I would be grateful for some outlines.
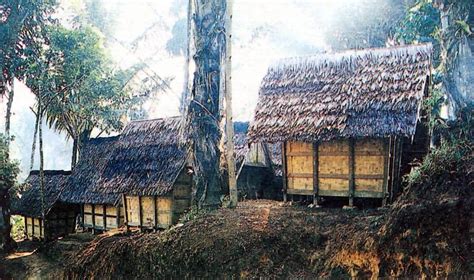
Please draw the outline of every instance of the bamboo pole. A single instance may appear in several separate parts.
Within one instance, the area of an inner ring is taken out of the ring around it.
[[[227,149],[227,156],[226,156],[228,168],[229,179],[230,207],[237,207],[238,195],[236,177],[236,171],[234,153],[234,144],[233,140],[234,136],[234,132],[232,116],[232,66],[232,14],[233,2],[232,0],[228,0],[226,7],[226,47],[225,72],[225,99],[226,133],[227,139],[226,143]]]

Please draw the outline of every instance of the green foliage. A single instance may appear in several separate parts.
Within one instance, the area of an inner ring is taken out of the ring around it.
[[[429,118],[428,125],[431,131],[436,129],[445,127],[445,123],[440,117],[441,110],[442,106],[446,101],[442,90],[438,87],[434,87],[431,92],[430,96],[425,100],[423,105],[425,110],[429,113]]]
[[[411,173],[406,176],[405,180],[409,185],[418,184],[424,182],[430,182],[435,179],[448,170],[452,172],[457,170],[462,167],[466,156],[471,155],[474,149],[474,145],[471,140],[474,139],[474,111],[472,107],[467,107],[460,111],[457,120],[444,128],[443,141],[440,146],[432,150],[424,159],[420,166],[413,169]]]
[[[55,22],[51,15],[56,7],[57,3],[55,0],[44,0],[40,1],[34,0],[4,0],[0,5],[0,62],[2,73],[0,76],[0,95],[4,94],[7,84],[11,84],[14,76],[20,80],[25,77],[25,69],[29,60],[34,53],[32,49],[39,48],[44,41],[45,28]]]
[[[404,18],[397,29],[396,38],[410,44],[418,42],[428,42],[437,43],[434,37],[435,33],[439,27],[441,19],[439,10],[434,7],[432,1],[425,0],[421,0],[411,8],[407,12]]]
[[[19,172],[18,162],[14,161],[11,161],[8,156],[9,150],[7,139],[0,133],[0,189],[8,190],[15,184],[16,178]]]
[[[16,240],[20,240],[20,239],[24,238],[24,219],[22,216],[14,215],[12,216],[11,217],[11,226],[12,224],[11,233],[11,237]]]

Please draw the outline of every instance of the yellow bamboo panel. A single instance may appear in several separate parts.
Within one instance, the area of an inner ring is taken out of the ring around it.
[[[92,215],[90,214],[84,214],[84,225],[88,225],[92,226]]]
[[[157,197],[158,219],[158,224],[163,227],[167,227],[171,226],[173,222],[172,217],[173,219],[173,199],[168,197]]]
[[[117,214],[117,208],[113,206],[108,206],[110,205],[106,206],[106,214],[108,215],[112,215],[116,216]]]
[[[333,191],[348,191],[349,186],[349,182],[348,179],[342,179],[324,178],[320,178],[319,181],[319,188],[320,190]]]
[[[114,217],[107,217],[106,219],[106,223],[107,229],[117,228],[116,218]]]
[[[384,150],[384,144],[383,139],[361,139],[355,141],[355,152],[379,152],[379,154],[383,154]]]
[[[306,190],[312,190],[313,188],[313,178],[297,178],[289,177],[288,180],[288,187],[289,189]]]
[[[148,227],[153,227],[154,225],[154,200],[153,202],[154,197],[148,196],[143,196],[145,197],[141,197],[142,209],[142,225]]]
[[[348,175],[349,173],[349,157],[347,156],[319,156],[318,169],[320,174],[324,175],[329,174]]]
[[[96,213],[95,217],[94,215],[95,219],[95,226],[98,227],[103,227],[103,224],[104,222],[102,214],[100,214],[100,215]]]
[[[382,192],[383,190],[383,179],[356,179],[355,182],[355,190],[358,191],[365,191],[378,192]]]
[[[355,172],[356,176],[359,175],[383,175],[384,171],[384,157],[382,156],[355,156]]]
[[[288,156],[287,159],[287,165],[288,175],[290,176],[295,173],[300,174],[312,174],[313,170],[313,157],[311,156]]]
[[[90,204],[84,204],[84,212],[91,213],[92,213],[92,205]]]
[[[318,151],[321,153],[332,153],[349,152],[349,147],[348,140],[332,140],[332,141],[320,143],[318,146]]]
[[[313,144],[312,143],[302,142],[287,142],[287,152],[307,152],[311,154],[312,154],[313,146]]]
[[[128,221],[129,225],[138,225],[140,224],[139,213],[139,200],[137,196],[128,196],[126,197],[127,203],[127,209]]]

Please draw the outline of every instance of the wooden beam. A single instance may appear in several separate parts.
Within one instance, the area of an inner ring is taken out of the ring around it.
[[[283,191],[283,198],[286,203],[287,200],[287,179],[286,160],[286,142],[283,142],[282,145],[282,173]]]
[[[318,171],[319,165],[319,159],[318,148],[319,146],[317,142],[313,143],[313,205],[317,206],[319,198],[318,194],[319,190],[319,181],[318,183],[319,177],[319,169]]]
[[[42,219],[38,219],[39,221],[39,237],[41,238],[42,234],[44,239],[44,235],[43,226],[44,220]]]
[[[126,230],[128,231],[129,230],[128,219],[128,207],[125,194],[122,194],[122,204],[124,208],[124,217],[125,221],[124,222],[126,226]]]
[[[153,224],[153,228],[156,229],[158,228],[158,222],[157,205],[157,196],[153,196],[153,215],[154,219]]]
[[[107,205],[103,204],[103,226],[104,232],[107,228],[106,227],[106,206]]]
[[[142,198],[139,194],[138,199],[138,208],[139,220],[139,224],[140,230],[141,232],[143,227],[142,214]]]
[[[24,217],[24,223],[25,229],[24,231],[27,238],[28,238],[28,231],[27,218],[26,216],[22,216]]]
[[[91,204],[92,210],[92,229],[94,235],[95,233],[95,204]]]
[[[384,139],[383,147],[384,153],[384,159],[383,188],[383,197],[382,206],[384,206],[387,204],[388,196],[389,196],[388,189],[388,182],[389,162],[389,139]]]
[[[120,207],[121,209],[120,205],[117,205],[116,208],[116,227],[119,228],[120,226],[120,218],[121,214]]]
[[[34,222],[35,218],[33,217],[31,217],[32,223],[32,237],[34,237],[35,231],[35,220]]]
[[[349,206],[352,207],[353,205],[353,201],[355,189],[355,156],[354,139],[350,138],[349,141]]]

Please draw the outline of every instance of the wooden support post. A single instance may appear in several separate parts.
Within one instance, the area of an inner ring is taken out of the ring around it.
[[[128,219],[128,210],[127,201],[125,195],[126,194],[122,194],[122,204],[124,208],[124,217],[125,221],[124,222],[126,226],[126,230],[128,231],[129,230]]]
[[[116,228],[119,228],[120,226],[120,217],[121,213],[120,209],[120,205],[117,205],[116,208]]]
[[[41,240],[42,234],[44,238],[43,226],[44,220],[40,219],[38,219],[39,221],[39,237]]]
[[[142,212],[142,197],[140,196],[138,196],[138,205],[139,203],[138,207],[139,221],[139,226],[141,232],[143,229]]]
[[[283,198],[284,202],[287,202],[287,180],[286,161],[286,142],[283,142],[282,145],[282,173],[283,191]]]
[[[318,206],[319,194],[319,180],[318,171],[319,166],[318,149],[318,143],[314,142],[316,143],[313,143],[313,204],[314,206]]]
[[[107,228],[106,227],[106,206],[107,205],[103,204],[103,226],[104,232]]]
[[[395,197],[395,180],[396,158],[397,148],[396,150],[397,144],[396,146],[397,141],[397,137],[393,137],[391,138],[390,155],[390,184],[389,186],[391,190],[391,199],[394,199]]]
[[[153,216],[154,214],[153,219],[154,217],[153,226],[153,227],[155,231],[158,227],[158,222],[157,205],[157,196],[153,196]]]
[[[390,150],[389,148],[390,142],[388,138],[384,139],[383,148],[384,161],[383,180],[383,187],[382,185],[383,191],[383,195],[382,206],[386,206],[389,197],[388,188],[389,165],[389,156]]]
[[[91,213],[92,211],[92,233],[95,234],[95,204],[91,204],[92,209]]]
[[[349,207],[353,207],[354,194],[355,190],[355,156],[354,139],[350,138],[349,141]]]
[[[33,217],[31,217],[32,223],[32,239],[34,237],[35,231],[35,218]]]
[[[28,239],[28,231],[27,218],[26,216],[22,216],[24,217],[24,222],[25,230],[24,228],[25,235]]]

